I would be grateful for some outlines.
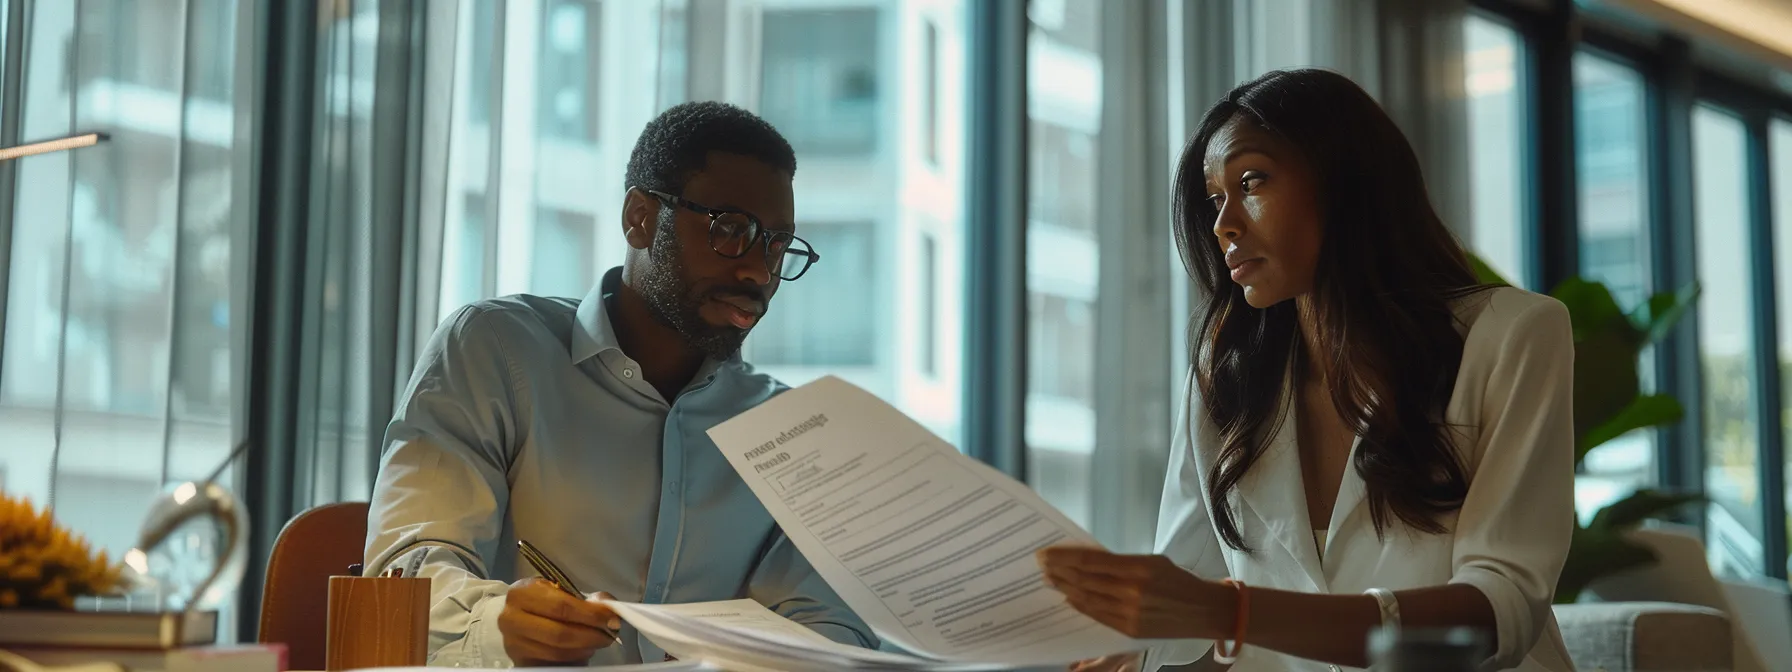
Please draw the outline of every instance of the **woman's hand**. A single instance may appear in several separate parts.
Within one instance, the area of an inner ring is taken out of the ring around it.
[[[1142,655],[1135,653],[1106,656],[1098,659],[1088,660],[1072,664],[1069,668],[1069,672],[1141,672]]]
[[[1094,548],[1059,547],[1042,549],[1037,555],[1049,584],[1064,595],[1075,609],[1130,637],[1148,639],[1227,639],[1233,634],[1238,595],[1233,587],[1199,578],[1177,566],[1166,557],[1154,555],[1121,555]]]

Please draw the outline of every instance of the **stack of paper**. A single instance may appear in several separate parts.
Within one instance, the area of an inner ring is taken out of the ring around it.
[[[828,377],[788,392],[708,432],[789,537],[844,600],[886,640],[926,658],[876,652],[835,644],[748,601],[669,606],[617,604],[620,613],[666,650],[681,658],[702,659],[743,670],[973,670],[1063,664],[1146,647],[1073,610],[1043,579],[1034,552],[1049,545],[1097,545],[1092,537],[1022,484],[966,456],[887,403],[839,378]]]
[[[590,672],[595,669],[605,672],[727,672],[724,668],[701,662],[672,661],[656,663],[595,667],[579,666],[551,667],[539,667],[527,668],[532,672]],[[442,672],[442,667],[386,667],[384,668],[363,668],[354,672]],[[497,668],[464,668],[456,668],[461,672],[514,672],[515,667]]]
[[[791,672],[847,670],[999,670],[1008,666],[980,664],[958,665],[839,644],[774,613],[752,600],[729,601],[673,605],[656,605],[610,602],[615,610],[667,652],[681,660],[704,661],[731,672]]]

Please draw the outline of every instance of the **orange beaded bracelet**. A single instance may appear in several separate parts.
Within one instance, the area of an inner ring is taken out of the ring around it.
[[[1236,589],[1238,597],[1238,605],[1235,617],[1235,628],[1229,651],[1224,640],[1214,642],[1214,663],[1229,664],[1236,662],[1237,656],[1241,653],[1245,637],[1249,613],[1249,595],[1244,582],[1232,579],[1223,579],[1222,583],[1232,586]]]

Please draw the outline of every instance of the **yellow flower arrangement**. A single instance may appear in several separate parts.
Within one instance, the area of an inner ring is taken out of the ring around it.
[[[109,561],[104,551],[94,554],[86,540],[54,522],[47,511],[40,512],[23,499],[15,499],[0,491],[0,609],[72,609],[76,597],[111,593],[121,586],[121,566]]]

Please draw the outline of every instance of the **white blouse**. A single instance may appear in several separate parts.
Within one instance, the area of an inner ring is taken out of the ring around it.
[[[1469,584],[1481,590],[1493,605],[1497,624],[1497,651],[1482,669],[1573,670],[1551,609],[1554,588],[1568,552],[1573,522],[1572,334],[1566,308],[1554,299],[1508,287],[1484,291],[1458,302],[1457,314],[1467,326],[1463,359],[1444,418],[1457,428],[1471,486],[1459,511],[1440,519],[1448,532],[1430,535],[1394,526],[1378,540],[1365,499],[1365,485],[1352,467],[1346,469],[1321,550],[1307,515],[1293,413],[1288,412],[1266,451],[1230,496],[1241,534],[1253,553],[1237,551],[1217,539],[1206,497],[1205,479],[1220,449],[1216,428],[1204,412],[1197,388],[1189,384],[1173,443],[1157,530],[1157,550],[1187,570],[1209,579],[1232,577],[1252,586],[1318,593],[1359,594],[1370,587],[1397,590],[1449,584]],[[1247,630],[1244,650],[1232,670],[1330,670],[1339,668],[1251,646]],[[1177,640],[1151,649],[1144,670],[1195,661],[1212,645],[1206,640]]]

